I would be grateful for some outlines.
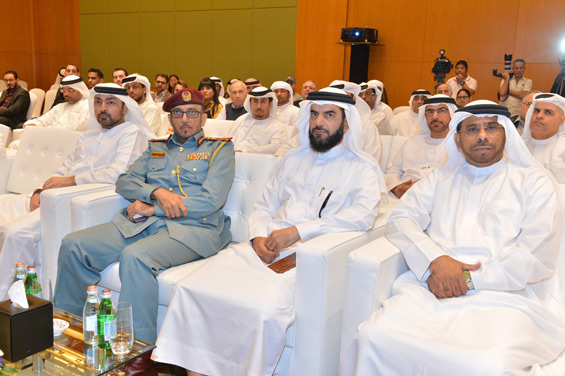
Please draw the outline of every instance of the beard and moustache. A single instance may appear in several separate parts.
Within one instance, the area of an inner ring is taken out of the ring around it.
[[[319,126],[309,130],[309,139],[311,148],[316,152],[320,153],[324,153],[330,150],[337,145],[343,140],[344,133],[345,118],[341,124],[339,128],[333,134],[329,134],[326,138],[318,138],[314,136],[313,131],[316,130],[325,130],[323,127]]]

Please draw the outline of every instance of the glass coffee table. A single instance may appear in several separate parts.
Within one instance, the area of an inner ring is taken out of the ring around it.
[[[54,308],[54,318],[62,319],[69,322],[70,326],[61,335],[54,338],[54,346],[13,365],[18,371],[15,375],[21,376],[28,375],[56,375],[60,376],[73,375],[83,375],[94,376],[106,374],[124,374],[118,370],[126,363],[154,349],[155,345],[136,339],[131,352],[123,357],[114,356],[110,349],[101,349],[96,346],[84,345],[83,337],[82,319],[70,313]]]

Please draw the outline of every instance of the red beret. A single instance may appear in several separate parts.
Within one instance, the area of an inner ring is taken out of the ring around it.
[[[174,107],[176,106],[188,104],[198,104],[204,107],[204,98],[203,94],[199,91],[195,89],[191,88],[187,88],[181,90],[174,94],[165,101],[163,105],[163,111],[168,112]]]

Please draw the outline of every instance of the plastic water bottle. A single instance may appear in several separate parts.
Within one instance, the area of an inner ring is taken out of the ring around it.
[[[34,295],[35,296],[41,298],[42,289],[40,284],[37,279],[37,268],[33,265],[27,266],[27,276],[25,280],[25,290],[26,294]]]
[[[16,271],[13,282],[20,281],[18,280],[23,280],[25,283],[26,277],[26,267],[24,262],[18,262],[16,265]]]
[[[101,300],[98,312],[98,344],[99,348],[110,349],[110,339],[116,336],[117,328],[116,315],[116,311],[112,303],[111,296],[111,290],[106,289],[101,292]]]
[[[97,344],[97,324],[98,312],[100,303],[98,298],[97,287],[98,286],[92,285],[87,288],[87,297],[86,302],[83,309],[83,340],[85,344]]]

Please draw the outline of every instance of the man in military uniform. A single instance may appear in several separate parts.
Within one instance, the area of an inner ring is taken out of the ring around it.
[[[155,342],[158,299],[158,272],[164,269],[213,255],[231,242],[230,219],[222,210],[234,177],[234,148],[229,139],[217,139],[205,138],[202,128],[206,120],[203,95],[195,89],[189,88],[176,93],[164,103],[163,110],[169,112],[169,118],[175,133],[166,140],[153,140],[145,152],[116,182],[116,191],[132,203],[125,209],[120,210],[111,222],[69,234],[62,242],[58,261],[59,265],[55,301],[56,307],[81,315],[88,285],[98,284],[100,278],[100,272],[113,262],[119,261],[121,283],[120,300],[132,303],[136,339]]]

